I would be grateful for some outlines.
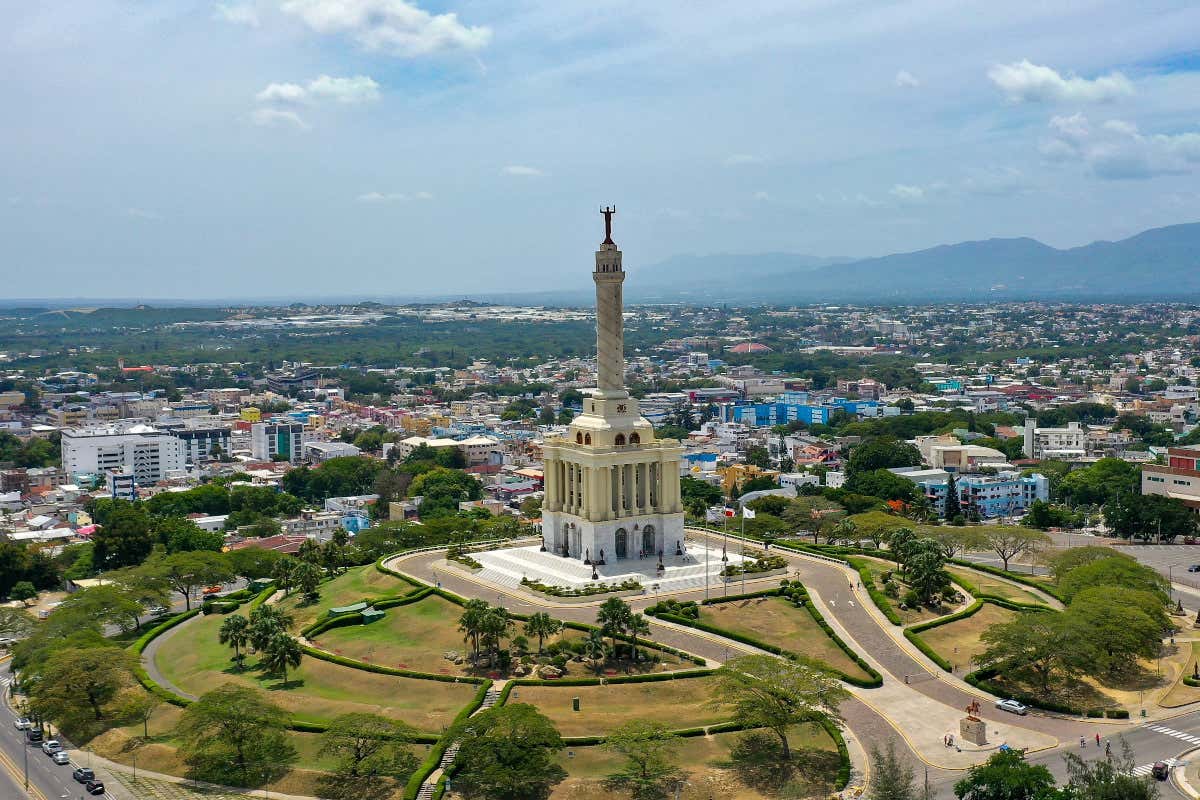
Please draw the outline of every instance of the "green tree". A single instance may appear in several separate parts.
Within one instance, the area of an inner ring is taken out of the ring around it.
[[[461,743],[456,763],[461,765],[455,777],[455,787],[468,800],[546,800],[554,786],[566,778],[566,772],[554,759],[564,745],[560,735],[553,723],[532,705],[518,703],[490,708],[464,721],[452,734]]]
[[[916,484],[911,480],[886,469],[875,470],[855,473],[853,477],[847,481],[846,488],[850,491],[860,494],[873,496],[885,500],[893,500],[912,501],[917,495],[919,490]]]
[[[231,646],[234,650],[233,660],[240,670],[244,656],[240,651],[250,640],[250,622],[248,618],[239,614],[231,614],[222,623],[219,630],[219,643]]]
[[[623,599],[616,597],[611,597],[603,602],[597,611],[597,622],[603,634],[611,639],[614,658],[618,655],[617,639],[628,631],[632,618],[632,612],[630,606]]]
[[[458,629],[472,644],[473,661],[478,659],[480,639],[486,624],[486,616],[490,606],[486,601],[479,599],[470,599],[464,605],[464,610],[458,621]]]
[[[272,577],[276,564],[288,559],[288,556],[277,551],[251,546],[229,551],[226,555],[231,572],[236,576],[242,578],[248,582]]]
[[[1011,621],[990,626],[979,637],[985,649],[974,658],[981,667],[1003,670],[1009,678],[1034,680],[1040,692],[1048,692],[1054,680],[1087,673],[1095,662],[1096,652],[1076,618],[1059,611],[1045,611],[1020,615]]]
[[[292,623],[290,615],[274,606],[264,605],[259,606],[251,611],[249,617],[250,625],[248,630],[251,644],[257,651],[264,651],[270,642],[276,635],[281,633],[286,634]]]
[[[913,769],[909,763],[897,755],[893,742],[889,739],[886,749],[882,751],[872,746],[869,754],[871,769],[871,800],[916,800]]]
[[[763,469],[770,469],[772,465],[770,455],[768,449],[760,445],[752,445],[747,450],[745,456],[745,462]]]
[[[857,474],[895,467],[907,467],[921,465],[921,456],[916,447],[901,441],[891,436],[880,436],[863,441],[852,449],[847,464],[847,479]]]
[[[419,761],[408,745],[416,740],[417,731],[406,723],[367,713],[351,713],[334,718],[321,736],[320,755],[334,757],[337,761],[334,773],[321,782],[320,796],[343,800],[379,800],[392,794],[395,785],[387,778],[404,778],[416,770]]]
[[[711,704],[718,708],[731,711],[734,721],[748,728],[767,728],[779,738],[783,762],[791,763],[791,752],[787,731],[799,724],[816,724],[824,714],[836,718],[839,705],[848,695],[835,678],[815,667],[764,655],[748,655],[732,659],[718,669]]]
[[[277,587],[284,591],[286,597],[294,585],[294,578],[295,570],[299,562],[292,558],[285,556],[274,563],[271,570],[271,576],[274,580]]]
[[[1051,554],[1045,562],[1056,583],[1060,583],[1065,575],[1076,568],[1098,560],[1117,557],[1122,557],[1134,561],[1132,557],[1106,546],[1083,546],[1065,549]]]
[[[144,610],[144,604],[120,584],[115,583],[94,586],[79,590],[65,599],[60,609],[65,607],[97,623],[105,625],[110,624],[118,626],[123,631],[130,631],[140,629],[140,617]]]
[[[1105,585],[1085,589],[1075,594],[1066,611],[1067,616],[1075,621],[1087,637],[1096,654],[1090,673],[1094,675],[1132,673],[1137,667],[1138,658],[1153,659],[1161,653],[1162,640],[1171,627],[1161,595],[1118,586]]]
[[[948,520],[953,520],[961,515],[961,506],[958,488],[953,474],[950,474],[947,479],[946,495],[945,497],[943,513],[944,518]]]
[[[211,532],[203,530],[191,519],[172,517],[159,521],[156,525],[156,533],[159,543],[164,545],[168,553],[202,550],[216,552],[220,551],[224,544],[224,536],[219,532]]]
[[[916,541],[908,553],[905,560],[907,578],[910,586],[923,603],[928,603],[951,588],[950,576],[945,569],[945,560],[938,544],[931,539],[924,538]]]
[[[292,581],[295,588],[303,594],[307,603],[315,602],[318,597],[319,587],[323,577],[321,569],[315,564],[305,561],[299,561],[295,566],[292,573]]]
[[[1034,553],[1050,543],[1050,539],[1046,534],[1036,531],[1013,526],[997,525],[988,527],[986,535],[988,549],[995,553],[1002,561],[1004,570],[1008,571],[1010,561],[1020,555],[1027,553]]]
[[[9,592],[9,597],[13,600],[21,601],[24,607],[28,607],[30,601],[36,599],[38,595],[37,591],[31,582],[26,580],[16,582]]]
[[[544,612],[535,612],[526,620],[523,630],[525,636],[536,637],[538,641],[538,655],[542,655],[544,639],[558,634],[562,629],[562,623]]]
[[[667,796],[669,788],[674,782],[682,779],[683,773],[674,761],[678,754],[679,740],[666,724],[657,720],[633,719],[615,728],[605,737],[603,748],[624,760],[620,770],[607,776],[605,782],[609,788],[627,793],[634,800],[661,800]]]
[[[184,596],[186,609],[190,610],[191,598],[198,588],[223,583],[233,577],[225,554],[206,551],[176,552],[152,563],[148,567],[164,580],[175,591]]]
[[[150,555],[155,537],[151,534],[151,518],[142,507],[125,501],[113,501],[113,506],[107,515],[105,521],[93,535],[93,557],[96,564],[106,569],[140,565]]]
[[[1157,783],[1148,777],[1138,777],[1134,775],[1135,762],[1132,750],[1122,736],[1120,754],[1103,759],[1086,760],[1071,752],[1064,754],[1068,778],[1063,794],[1063,800],[1157,800],[1159,793]]]
[[[0,636],[15,639],[22,639],[28,636],[33,630],[35,622],[32,616],[23,609],[4,606],[0,606]]]
[[[1040,764],[1031,764],[1025,760],[1024,751],[1008,750],[995,753],[985,762],[971,767],[967,776],[954,785],[955,796],[961,800],[1060,800],[1061,795],[1055,788],[1054,778],[1046,767]]]
[[[78,719],[90,712],[95,720],[103,719],[103,706],[111,700],[130,677],[131,663],[129,654],[121,648],[110,646],[99,646],[80,649],[66,649],[58,651],[41,668],[27,683],[31,684],[30,700],[31,708],[42,717],[60,722]]]
[[[286,713],[252,688],[227,684],[203,695],[185,709],[172,735],[179,740],[191,778],[244,786],[254,786],[279,777],[298,756],[283,734],[289,721]]]
[[[1076,567],[1065,574],[1060,582],[1060,591],[1069,602],[1078,594],[1087,589],[1099,587],[1120,587],[1149,593],[1159,598],[1164,605],[1168,600],[1170,587],[1165,577],[1152,568],[1118,555],[1094,560]]]
[[[592,666],[598,676],[602,672],[607,649],[604,642],[604,635],[600,630],[592,629],[588,631],[583,644],[584,654],[592,662]]]
[[[287,686],[287,671],[289,667],[298,668],[303,657],[303,652],[298,642],[284,631],[277,631],[268,640],[265,648],[260,655],[260,664],[272,673],[281,674],[283,687]]]

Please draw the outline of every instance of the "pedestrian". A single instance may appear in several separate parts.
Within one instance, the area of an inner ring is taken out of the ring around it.
[[[1101,737],[1098,732],[1095,736],[1096,744],[1097,747],[1099,747],[1101,743]]]
[[[1086,738],[1082,736],[1080,738],[1080,745],[1081,749],[1087,748],[1086,747]]]

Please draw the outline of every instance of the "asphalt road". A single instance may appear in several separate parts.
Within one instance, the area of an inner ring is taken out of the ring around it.
[[[72,800],[78,798],[101,797],[107,800],[116,800],[114,795],[93,796],[86,794],[82,785],[73,780],[72,773],[75,765],[57,765],[41,750],[40,745],[25,745],[24,732],[15,729],[13,723],[17,716],[5,701],[0,704],[0,797],[21,800]],[[6,696],[11,675],[5,666],[0,683]],[[27,756],[30,791],[24,790],[24,773]]]

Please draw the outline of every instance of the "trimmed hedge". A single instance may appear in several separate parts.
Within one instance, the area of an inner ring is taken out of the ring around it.
[[[917,635],[921,632],[970,617],[979,611],[983,606],[985,601],[977,598],[970,606],[962,611],[912,626],[903,630],[905,638],[915,645],[921,652],[946,672],[953,672],[953,665],[934,650]]]
[[[439,738],[415,772],[410,776],[403,793],[403,800],[415,800],[423,783],[437,768],[451,741],[451,735],[455,733],[458,726],[480,708],[492,684],[490,680],[484,679],[472,701],[458,713],[444,735]]]
[[[359,661],[335,654],[306,645],[301,645],[301,650],[307,655],[320,660],[364,671],[394,676],[451,683],[467,683],[471,684],[490,683],[490,679],[468,676],[456,676],[447,674],[422,672]]]
[[[861,581],[869,596],[876,606],[893,625],[900,626],[903,622],[887,596],[874,585],[874,574],[870,565],[858,558],[849,558],[845,561],[858,572]]]
[[[689,679],[710,676],[716,671],[712,669],[700,669],[674,672],[651,673],[635,675],[610,676],[587,678],[541,679],[533,678],[524,678],[511,680],[509,685],[530,686],[598,686],[602,682],[607,685],[618,684],[647,683]]]
[[[1017,583],[1037,589],[1061,602],[1066,602],[1057,588],[1042,583],[1026,575],[1006,571],[1000,568],[985,564],[973,562],[962,559],[950,559],[947,563],[969,568],[1007,579]]]

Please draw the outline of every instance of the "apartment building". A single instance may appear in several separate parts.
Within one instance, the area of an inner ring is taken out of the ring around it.
[[[1068,460],[1083,458],[1087,452],[1087,433],[1079,422],[1069,422],[1066,427],[1038,427],[1035,418],[1029,418],[1023,427],[1024,453],[1026,457],[1041,460],[1053,459]]]
[[[187,464],[183,443],[170,432],[140,423],[117,423],[111,425],[83,428],[67,428],[62,431],[61,447],[63,468],[67,473],[105,475],[114,470],[123,474],[126,470],[139,485],[153,484],[170,474],[184,471]]]
[[[1200,463],[1200,448],[1186,447],[1173,447],[1167,450],[1167,465],[1146,464],[1142,467],[1141,488],[1142,494],[1155,494],[1171,497],[1179,500],[1200,514]]]
[[[260,461],[273,461],[278,456],[295,464],[303,459],[306,434],[305,425],[300,422],[280,420],[256,423],[251,426],[251,453],[253,458]]]

